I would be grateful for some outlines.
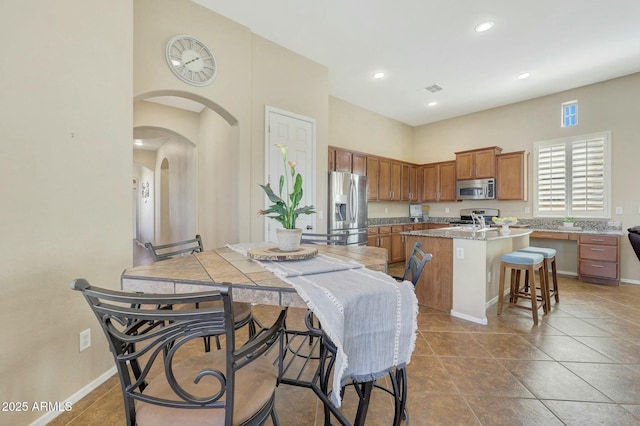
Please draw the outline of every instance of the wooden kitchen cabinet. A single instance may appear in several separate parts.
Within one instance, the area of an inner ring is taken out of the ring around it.
[[[401,165],[401,201],[415,201],[419,200],[420,195],[418,189],[418,167],[415,165],[405,163]]]
[[[526,201],[528,198],[528,153],[523,151],[509,153],[496,155],[496,199],[501,200],[521,200]]]
[[[490,178],[495,177],[496,170],[496,155],[500,154],[502,149],[498,147],[490,147],[475,150],[456,152],[456,177],[458,180],[471,179]]]
[[[456,181],[456,161],[443,162],[427,164],[423,166],[420,174],[422,177],[422,194],[421,201],[456,201],[455,189]]]
[[[374,226],[368,228],[368,236],[367,245],[370,246],[386,248],[388,255],[388,262],[391,263],[403,262],[405,259],[405,236],[401,234],[402,232],[415,229],[412,224],[396,225]]]
[[[584,281],[602,284],[619,285],[620,277],[620,237],[612,235],[603,235],[589,234],[587,235],[580,235],[578,239],[578,279]]]
[[[352,153],[349,151],[341,149],[335,149],[335,171],[342,172],[352,172]]]
[[[335,171],[335,165],[336,149],[329,146],[328,151],[328,171],[330,172]]]
[[[389,201],[399,201],[401,198],[401,180],[402,166],[400,162],[381,157],[378,162],[379,166],[378,195],[378,200]]]
[[[352,155],[352,166],[351,173],[361,176],[366,176],[367,164],[367,159],[366,155],[359,153],[354,152]]]
[[[403,232],[403,225],[395,225],[391,227],[391,246],[389,254],[389,263],[403,262],[405,258],[404,235],[400,234]]]
[[[376,247],[378,246],[378,240],[379,228],[377,227],[369,227],[368,230],[367,246],[371,246]]]
[[[368,246],[379,247],[387,249],[388,257],[390,263],[392,261],[390,260],[391,254],[391,226],[380,226],[376,227],[368,227],[368,239],[367,244]]]
[[[367,197],[369,201],[378,200],[379,188],[379,158],[371,156],[366,156],[366,175],[368,179],[367,187],[368,195]]]
[[[364,176],[366,175],[366,167],[367,163],[366,156],[364,154],[343,149],[330,147],[328,152],[329,158],[329,171],[348,172]]]

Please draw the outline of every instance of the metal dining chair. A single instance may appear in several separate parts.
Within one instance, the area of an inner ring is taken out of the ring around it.
[[[329,233],[325,234],[317,233],[306,233],[302,232],[301,243],[304,244],[315,244],[338,245],[347,245],[348,233]]]
[[[194,239],[185,240],[161,245],[155,245],[150,242],[145,243],[145,247],[150,250],[154,260],[154,262],[166,260],[187,254],[199,253],[204,250],[201,237],[198,233]],[[235,326],[237,330],[245,326],[249,326],[249,340],[255,336],[257,328],[262,327],[253,315],[251,303],[234,302],[233,310]],[[205,337],[205,350],[210,351],[210,340]],[[217,349],[222,348],[218,338],[216,338],[216,345]]]
[[[283,310],[272,326],[262,330],[247,344],[236,348],[231,285],[222,285],[219,290],[197,293],[169,294],[148,294],[123,292],[91,286],[86,279],[76,279],[71,284],[71,288],[82,293],[96,316],[107,340],[117,368],[123,395],[127,425],[211,424],[216,425],[260,425],[270,417],[274,425],[279,424],[275,409],[275,392],[280,371],[262,354],[279,345],[280,357],[283,349],[281,336],[287,311]],[[225,337],[225,349],[211,352],[201,352],[192,340],[211,336]],[[170,309],[183,304],[187,309]]]
[[[417,240],[408,259],[403,277],[393,276],[393,278],[399,281],[410,280],[415,287],[423,271],[426,264],[427,263],[432,260],[433,256],[429,253],[424,252],[422,249],[422,243]]]

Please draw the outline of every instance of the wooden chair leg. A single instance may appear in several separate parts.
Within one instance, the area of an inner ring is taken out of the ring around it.
[[[501,315],[503,307],[504,291],[505,284],[504,286],[504,284],[506,267],[504,264],[501,264],[500,271],[499,285],[498,298],[498,304],[497,315]],[[511,301],[512,290],[510,287],[510,299]]]
[[[553,289],[555,301],[557,303],[559,302],[559,298],[558,285],[557,278],[556,261],[555,257],[554,257],[551,262],[552,269],[552,273]]]
[[[534,270],[533,271],[533,266],[529,266],[527,269],[531,280],[529,288],[530,288],[531,301],[532,313],[534,325],[538,326],[538,310],[536,290]],[[544,301],[541,302],[544,303]]]

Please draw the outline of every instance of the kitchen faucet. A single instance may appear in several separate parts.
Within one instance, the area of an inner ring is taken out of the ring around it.
[[[478,230],[480,230],[480,231],[484,229],[485,222],[483,216],[478,214],[474,212],[471,212],[472,224],[474,231],[476,230],[476,221],[478,225]]]

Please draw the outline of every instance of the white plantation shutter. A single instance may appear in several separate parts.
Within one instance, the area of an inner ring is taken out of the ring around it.
[[[610,218],[610,211],[608,199],[610,191],[610,148],[610,132],[534,143],[535,176],[534,181],[534,206],[535,216],[560,217],[569,216]]]
[[[605,160],[604,156],[605,150],[603,138],[597,138],[574,142],[572,145],[572,165],[571,170],[572,174],[571,178],[572,182],[572,203],[571,208],[576,216],[582,215],[587,212],[603,211],[605,203],[605,168],[604,164]]]
[[[566,151],[565,144],[561,143],[541,147],[538,152],[538,179],[537,192],[538,208],[540,212],[552,213],[555,212],[564,212],[567,207]]]

